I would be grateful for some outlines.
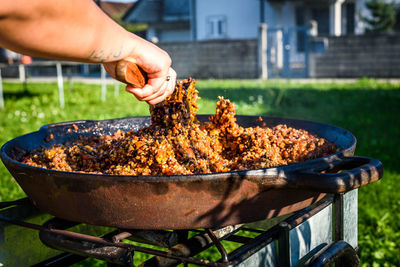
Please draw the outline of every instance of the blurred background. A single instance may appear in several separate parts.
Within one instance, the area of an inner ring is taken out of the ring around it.
[[[173,67],[181,78],[191,76],[201,79],[215,78],[219,79],[236,78],[244,79],[265,78],[356,78],[360,77],[391,78],[399,77],[400,31],[400,1],[370,0],[294,0],[288,1],[266,0],[150,0],[117,2],[95,1],[101,9],[126,29],[156,44],[169,52],[173,60]],[[8,66],[2,69],[2,77],[17,77],[24,76],[35,77],[56,75],[56,68],[43,63],[44,59],[33,59],[25,74],[18,66],[22,61],[22,56],[3,49],[1,54],[0,61]],[[69,75],[88,77],[100,76],[100,66],[80,64],[66,66],[63,71]]]
[[[136,1],[95,1],[100,8],[123,27],[165,49],[172,56],[173,66],[180,79],[191,77],[198,80],[199,100],[199,114],[214,114],[218,96],[224,96],[236,104],[237,114],[290,117],[323,122],[347,129],[355,135],[358,141],[355,154],[378,159],[383,162],[385,173],[381,181],[359,189],[358,244],[362,266],[400,266],[400,179],[399,153],[400,137],[400,1],[371,0],[140,0]],[[63,121],[92,119],[99,120],[124,117],[149,115],[148,105],[125,93],[123,85],[108,78],[101,65],[54,61],[42,58],[32,58],[1,49],[0,62],[0,145],[17,136],[34,131],[45,124]],[[26,195],[0,162],[0,201],[16,200]],[[88,260],[85,266],[104,266],[104,264]]]

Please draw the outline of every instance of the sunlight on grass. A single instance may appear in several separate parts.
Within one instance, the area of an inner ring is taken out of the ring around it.
[[[328,123],[347,129],[355,135],[358,141],[356,155],[372,157],[383,161],[385,173],[381,181],[361,189],[359,193],[359,237],[360,253],[363,266],[400,266],[400,246],[398,241],[400,237],[400,165],[398,161],[400,142],[400,84],[383,83],[368,79],[362,79],[357,82],[348,84],[328,83],[297,84],[289,81],[264,82],[248,80],[209,80],[199,81],[197,85],[200,92],[199,114],[213,114],[219,96],[223,96],[236,104],[238,114],[253,115],[265,115],[306,119]],[[100,100],[100,86],[76,83],[71,91],[66,83],[65,97],[66,101],[64,110],[59,108],[57,88],[56,83],[29,83],[25,92],[20,84],[4,83],[5,109],[0,112],[0,144],[20,135],[37,130],[44,124],[74,120],[99,120],[149,114],[148,105],[138,101],[120,86],[119,97],[113,97],[114,86],[109,86],[106,103]],[[25,195],[2,164],[0,164],[0,201],[12,200]]]

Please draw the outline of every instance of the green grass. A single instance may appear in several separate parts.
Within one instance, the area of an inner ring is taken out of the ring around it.
[[[399,161],[400,143],[400,84],[379,83],[375,80],[363,79],[354,83],[346,84],[324,83],[299,84],[282,81],[269,82],[224,80],[220,81],[198,81],[198,88],[200,92],[199,113],[214,113],[217,96],[223,96],[237,104],[237,114],[268,115],[299,118],[324,122],[345,128],[354,134],[358,140],[356,155],[371,157],[381,160],[384,164],[385,172],[383,180],[360,189],[359,194],[359,238],[360,254],[363,266],[400,266],[400,260],[400,193],[400,165]],[[28,90],[24,92],[20,84],[4,83],[5,109],[0,112],[0,144],[19,135],[36,130],[44,124],[70,120],[114,118],[149,114],[147,104],[136,101],[133,96],[125,93],[121,85],[119,96],[115,98],[110,86],[106,102],[100,101],[100,86],[75,83],[73,90],[65,90],[66,105],[64,109],[59,108],[56,84],[44,84],[34,83],[28,84]],[[0,201],[11,200],[25,195],[1,163],[0,168]]]

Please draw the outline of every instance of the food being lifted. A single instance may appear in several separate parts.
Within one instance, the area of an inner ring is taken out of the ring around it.
[[[23,157],[22,162],[33,166],[64,171],[96,173],[123,175],[174,175],[210,173],[265,168],[305,161],[321,157],[337,152],[338,148],[326,140],[301,129],[295,129],[284,125],[280,125],[270,128],[260,119],[260,126],[245,128],[236,123],[235,112],[235,107],[229,100],[219,97],[215,114],[209,117],[209,121],[201,123],[196,120],[198,92],[195,87],[195,81],[190,78],[177,83],[175,92],[163,102],[150,107],[151,115],[151,125],[136,131],[125,132],[118,130],[111,136],[94,136],[81,138],[62,145],[54,145],[50,148],[42,148],[32,151]]]

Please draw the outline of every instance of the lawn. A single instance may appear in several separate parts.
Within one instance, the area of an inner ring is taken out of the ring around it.
[[[360,254],[363,266],[400,266],[400,260],[400,193],[400,165],[397,161],[400,147],[400,84],[381,83],[374,80],[363,79],[353,83],[344,84],[336,83],[316,83],[304,84],[282,81],[266,81],[268,82],[227,80],[221,81],[198,81],[198,88],[200,92],[199,113],[214,113],[217,96],[224,96],[236,104],[238,114],[257,115],[267,115],[298,118],[326,122],[346,129],[353,133],[358,139],[356,155],[371,157],[383,161],[385,173],[381,181],[359,190],[359,238]],[[77,83],[70,90],[67,83],[65,93],[66,104],[64,109],[59,108],[56,83],[30,83],[25,91],[20,84],[4,83],[5,109],[0,112],[0,145],[12,138],[36,130],[42,125],[55,122],[83,119],[105,119],[149,114],[147,104],[136,101],[133,96],[125,93],[121,85],[119,96],[115,97],[110,85],[106,102],[101,101],[100,86]],[[0,168],[0,201],[12,200],[25,195],[1,163]]]

